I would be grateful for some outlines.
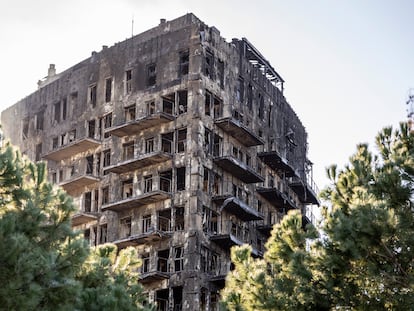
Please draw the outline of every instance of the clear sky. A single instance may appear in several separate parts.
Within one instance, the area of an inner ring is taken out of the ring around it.
[[[314,162],[314,177],[320,188],[326,185],[325,168],[334,163],[343,166],[354,151],[357,143],[366,142],[373,146],[374,136],[384,126],[395,125],[406,118],[406,102],[408,90],[414,86],[414,1],[410,0],[270,0],[266,1],[226,0],[171,0],[167,1],[153,0],[73,0],[69,1],[49,0],[0,0],[0,83],[1,87],[0,111],[36,90],[38,80],[46,76],[49,63],[55,63],[58,73],[89,57],[92,51],[100,51],[103,45],[110,46],[131,36],[133,18],[135,35],[156,26],[161,18],[170,20],[189,12],[193,13],[210,26],[216,26],[226,39],[246,37],[262,53],[285,80],[285,95],[305,126],[309,136],[309,159]]]

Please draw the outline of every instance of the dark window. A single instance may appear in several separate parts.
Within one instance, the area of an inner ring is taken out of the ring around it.
[[[206,154],[210,154],[211,152],[212,146],[211,135],[212,135],[211,131],[207,128],[205,126],[204,131],[204,142],[205,150]]]
[[[175,247],[174,250],[174,271],[177,272],[182,271],[184,267],[184,256],[183,247],[179,246],[181,247]]]
[[[145,153],[149,153],[154,152],[154,137],[152,137],[145,140]]]
[[[260,94],[260,93],[258,94],[259,104],[258,117],[261,119],[265,118],[264,117],[264,99],[263,95]]]
[[[132,89],[132,70],[127,70],[125,73],[125,93],[127,94],[131,93]]]
[[[212,94],[208,91],[206,89],[205,94],[205,115],[206,115],[210,116],[211,114],[211,110]]]
[[[217,77],[221,88],[224,88],[224,62],[222,60],[218,60],[217,68],[218,72],[218,77]]]
[[[97,97],[97,86],[96,84],[89,86],[89,97],[88,95],[89,103],[93,106],[91,107],[96,107]]]
[[[175,228],[174,226],[175,231],[180,231],[184,230],[184,207],[182,206],[178,207],[176,207],[174,213],[175,211],[175,217],[174,222],[175,220]]]
[[[147,66],[147,86],[152,86],[156,84],[156,65],[157,64],[153,63]]]
[[[54,149],[58,148],[58,137],[53,137],[52,140],[52,149]]]
[[[178,107],[179,109],[178,113],[181,114],[187,112],[188,98],[188,94],[187,90],[183,90],[185,91],[178,91]]]
[[[100,244],[103,244],[107,242],[107,224],[104,224],[100,225]]]
[[[149,253],[144,253],[143,255],[142,253],[141,260],[142,260],[141,273],[146,273],[150,272],[150,257]]]
[[[92,120],[88,121],[88,137],[91,138],[95,138],[95,124],[96,124],[95,120]]]
[[[125,238],[131,236],[131,216],[127,216],[129,217],[125,217],[121,219],[120,220],[120,234],[121,238]]]
[[[105,102],[110,102],[112,97],[112,78],[107,78],[105,81]]]
[[[180,52],[179,59],[179,74],[180,76],[187,75],[189,71],[189,50]]]
[[[165,249],[167,250],[162,250],[158,251],[158,257],[157,270],[161,272],[169,272],[169,267],[168,263],[169,255],[169,249]],[[168,290],[167,291],[168,293]]]
[[[104,151],[103,152],[103,167],[106,167],[110,165],[111,159],[111,150],[109,149]]]
[[[149,116],[155,114],[155,103],[154,101],[150,101],[146,103],[146,114]]]
[[[130,142],[123,145],[123,160],[129,160],[134,158],[134,148],[135,150],[134,142]]]
[[[210,51],[206,51],[205,59],[204,64],[204,74],[211,79],[213,79],[214,75],[214,70],[213,72],[214,64],[214,56]]]
[[[247,90],[247,105],[250,111],[252,110],[253,102],[253,88],[251,84],[249,84]]]
[[[176,152],[180,153],[185,152],[186,148],[187,128],[183,129],[181,129],[177,131],[177,141]]]
[[[207,193],[209,192],[209,169],[205,167],[203,167],[203,183],[202,190]]]
[[[76,129],[74,129],[69,132],[68,133],[68,143],[74,142],[76,139]]]
[[[36,114],[36,129],[39,130],[43,130],[44,128],[44,111],[41,111]]]
[[[175,100],[175,93],[172,93],[162,97],[163,105],[163,112],[170,114],[174,114]]]
[[[53,183],[57,183],[57,173],[56,172],[52,172],[51,176],[52,182]]]
[[[91,212],[92,198],[92,194],[91,192],[87,192],[86,194],[85,192],[84,199],[84,211],[87,212]]]
[[[244,100],[244,81],[240,76],[237,82],[236,95],[236,99],[240,102],[242,103]]]
[[[60,122],[61,111],[60,108],[61,107],[60,102],[58,102],[54,104],[54,121],[59,122]]]
[[[65,97],[62,101],[62,120],[66,120],[67,116],[67,100]]]
[[[177,176],[176,177],[177,181],[176,183],[177,187],[177,191],[180,191],[185,190],[185,178],[186,168],[184,167],[179,167],[181,168],[177,168],[176,172]]]
[[[92,174],[93,172],[93,168],[94,156],[92,155],[86,157],[86,174]]]
[[[222,100],[219,98],[215,96],[214,97],[213,105],[214,113],[214,118],[218,118],[222,116]]]
[[[101,205],[104,205],[109,203],[109,188],[108,186],[103,188],[102,189],[102,194]]]
[[[169,290],[167,289],[164,289],[156,291],[155,300],[157,307],[157,311],[167,311],[169,307]],[[164,271],[167,272],[169,271]]]
[[[29,119],[25,118],[27,119],[23,119],[22,130],[22,138],[25,139],[28,137],[29,127]]]
[[[136,106],[134,105],[125,108],[125,120],[126,122],[135,120],[136,118]]]
[[[126,198],[129,198],[133,196],[133,180],[131,179],[129,179],[122,182],[123,196],[124,200]]]
[[[42,147],[42,143],[40,143],[36,145],[36,149],[35,153],[36,151],[35,157],[35,161],[40,161],[41,159]]]
[[[108,113],[110,114],[105,115],[103,120],[104,124],[104,129],[107,129],[111,127],[112,125],[112,113]],[[107,132],[104,133],[104,138],[106,138],[110,137],[110,134]]]

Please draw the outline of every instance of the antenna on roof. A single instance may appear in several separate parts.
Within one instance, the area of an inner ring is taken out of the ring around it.
[[[134,15],[132,15],[132,22],[131,33],[131,37],[133,37],[134,33],[133,35],[134,31]]]

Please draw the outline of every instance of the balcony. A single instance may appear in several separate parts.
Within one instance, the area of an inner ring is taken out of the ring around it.
[[[141,269],[141,273],[139,276],[140,283],[146,284],[167,279],[169,279],[170,275],[168,262],[168,258],[157,256],[146,259],[149,261],[142,260],[144,261],[143,265]]]
[[[278,189],[274,187],[257,187],[256,190],[259,194],[275,207],[278,208],[283,209],[281,208],[288,209],[295,209],[296,205],[287,195],[283,193]]]
[[[309,182],[306,182],[302,179],[298,177],[293,177],[290,182],[289,185],[292,190],[298,195],[299,199],[302,203],[309,204],[315,204],[319,206],[320,204],[317,194],[319,192],[316,185],[313,181],[314,180],[309,180]]]
[[[106,173],[110,172],[120,174],[132,171],[156,164],[162,163],[172,159],[172,142],[162,136],[158,136],[159,139],[146,139],[143,150],[137,154],[135,152],[135,148],[131,148],[128,153],[125,147],[123,157],[124,160],[119,162],[116,164],[104,168],[104,172]]]
[[[268,166],[273,170],[282,176],[283,174],[287,177],[291,177],[296,176],[296,174],[294,168],[288,163],[287,159],[286,159],[280,155],[277,151],[269,151],[267,152],[260,152],[259,151],[258,156],[262,161],[264,163]]]
[[[73,141],[59,147],[44,155],[42,157],[48,160],[59,161],[64,159],[69,158],[75,155],[89,150],[94,149],[100,146],[101,142],[92,138],[87,137],[74,141]]]
[[[175,119],[173,115],[163,112],[155,112],[157,113],[150,114],[146,116],[133,120],[125,122],[117,126],[108,129],[106,132],[107,133],[120,137],[134,135],[145,129],[146,129],[162,124],[167,123]]]
[[[223,118],[216,119],[214,123],[220,128],[222,129],[230,135],[240,141],[244,146],[249,147],[260,145],[264,145],[264,141],[249,128],[243,124],[239,121],[232,117],[227,117]]]
[[[264,218],[260,213],[238,198],[232,195],[228,194],[229,195],[223,195],[215,196],[211,199],[220,205],[220,211],[226,211],[232,214],[237,216],[241,220],[245,221],[260,220]]]
[[[151,243],[167,239],[171,237],[171,226],[170,219],[161,216],[157,216],[156,223],[152,226],[144,226],[139,233],[131,235],[127,237],[112,242],[117,245],[118,249],[121,249],[130,246],[134,246]]]
[[[230,145],[225,150],[221,150],[222,145],[213,147],[216,150],[214,156],[213,161],[220,167],[231,174],[236,177],[240,180],[246,183],[254,183],[263,182],[264,178],[253,169],[251,159],[247,160],[243,162],[244,157],[240,151],[236,148]]]
[[[92,221],[97,221],[98,218],[96,214],[94,213],[79,211],[72,216],[72,226],[77,226],[88,223]]]
[[[272,211],[274,212],[269,211],[271,212],[267,212],[263,220],[262,221],[258,221],[256,225],[257,230],[263,234],[268,237],[270,237],[273,226],[281,221],[285,214],[285,213],[278,212]]]
[[[68,194],[73,194],[77,190],[86,186],[92,185],[100,180],[100,178],[89,174],[84,173],[86,174],[77,175],[73,176],[69,179],[65,181],[60,182],[58,185],[62,187]]]
[[[138,194],[128,197],[121,198],[111,203],[106,204],[101,207],[102,211],[108,210],[117,211],[122,211],[158,202],[163,201],[171,197],[171,180],[161,176],[153,176],[145,178],[138,183]]]
[[[213,232],[209,237],[211,241],[216,243],[217,245],[226,250],[230,250],[231,247],[236,245],[249,244],[252,246],[252,255],[256,256],[260,256],[260,252],[256,249],[254,245],[251,245],[250,236],[249,230],[240,225],[233,222],[229,220],[221,222],[219,232]]]
[[[220,288],[224,288],[225,283],[225,279],[230,270],[230,263],[226,261],[220,260],[219,256],[209,264],[209,269],[205,272],[208,276],[208,281],[216,285],[216,286]]]

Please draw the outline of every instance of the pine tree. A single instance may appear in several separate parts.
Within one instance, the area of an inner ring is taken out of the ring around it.
[[[333,184],[322,192],[328,207],[324,207],[323,218],[318,238],[313,228],[303,231],[299,213],[291,213],[274,228],[271,237],[266,245],[267,249],[263,260],[251,259],[249,247],[240,247],[232,250],[232,259],[235,265],[234,271],[228,276],[223,294],[223,306],[229,310],[411,310],[414,303],[414,219],[413,211],[414,169],[414,137],[409,131],[407,124],[403,123],[397,131],[386,127],[377,137],[378,154],[371,153],[366,144],[357,145],[357,151],[343,170],[338,170],[335,165],[328,169],[328,174]]]
[[[144,310],[142,288],[138,283],[136,272],[137,265],[136,254],[133,250],[126,250],[116,257],[117,251],[115,245],[107,245],[91,251],[80,234],[71,228],[71,216],[75,209],[71,198],[59,188],[46,181],[46,166],[42,162],[35,164],[23,157],[17,149],[8,144],[0,149],[0,283],[0,310],[98,310],[95,306],[102,306],[99,310]]]

